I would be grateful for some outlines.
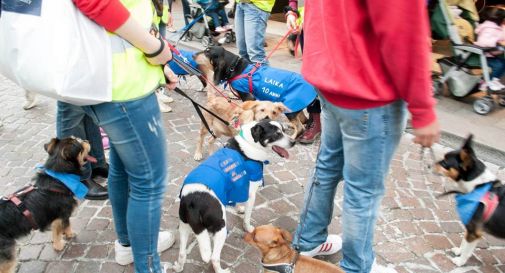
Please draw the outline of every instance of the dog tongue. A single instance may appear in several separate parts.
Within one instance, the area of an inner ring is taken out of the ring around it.
[[[283,148],[279,146],[273,145],[275,146],[272,146],[273,151],[274,151],[280,156],[287,159],[289,158],[289,154],[288,151]]]
[[[88,155],[85,157],[85,160],[91,163],[97,163],[97,159],[95,157]]]

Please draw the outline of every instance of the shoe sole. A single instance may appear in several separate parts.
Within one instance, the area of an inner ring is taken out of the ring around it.
[[[311,144],[315,142],[320,136],[320,133],[318,134],[311,140],[297,139],[298,140],[295,140],[301,144]]]
[[[85,196],[84,198],[88,200],[107,200],[108,198],[108,194],[104,196]]]

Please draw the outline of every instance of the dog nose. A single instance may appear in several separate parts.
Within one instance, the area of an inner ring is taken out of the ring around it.
[[[266,119],[270,119],[268,115],[266,117],[265,115],[264,121]]]

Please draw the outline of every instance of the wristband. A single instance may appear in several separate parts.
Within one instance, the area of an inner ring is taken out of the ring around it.
[[[144,53],[144,56],[147,58],[153,58],[157,56],[164,50],[165,44],[165,43],[162,38],[160,34],[160,37],[157,38],[160,40],[161,44],[159,49],[153,53]]]

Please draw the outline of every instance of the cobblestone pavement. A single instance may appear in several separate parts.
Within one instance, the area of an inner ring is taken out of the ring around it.
[[[444,191],[445,187],[444,181],[423,168],[419,148],[411,143],[411,136],[406,134],[393,160],[390,174],[387,180],[387,192],[382,204],[380,217],[376,231],[375,246],[379,262],[394,265],[399,272],[505,272],[505,242],[488,236],[480,242],[474,255],[465,267],[457,268],[448,260],[450,247],[459,246],[464,230],[456,217],[452,198],[437,199],[436,195]],[[18,273],[49,273],[132,272],[132,266],[123,267],[114,263],[113,242],[115,238],[109,201],[84,201],[77,209],[71,221],[78,235],[68,243],[63,251],[55,253],[50,243],[50,233],[34,232],[29,236],[19,241],[18,252],[19,262]],[[55,104],[53,100],[40,97],[38,106],[28,112],[21,109],[24,102],[23,91],[0,75],[0,117],[4,124],[0,131],[0,194],[10,193],[29,182],[34,172],[34,165],[46,159],[42,144],[55,135]],[[304,186],[314,165],[318,143],[311,146],[295,146],[290,161],[276,160],[266,167],[265,186],[259,191],[253,216],[253,224],[257,225],[271,223],[293,231],[296,225],[303,197]],[[163,209],[162,229],[174,230],[178,223],[177,215],[179,186],[184,177],[197,163],[192,159],[199,121],[190,103],[174,93],[173,113],[164,114],[169,156],[169,184]],[[241,217],[230,208],[227,216],[229,233],[222,255],[222,263],[238,273],[261,272],[259,253],[242,240]],[[193,240],[184,272],[214,272],[209,264],[203,264]],[[340,187],[335,202],[334,218],[330,227],[331,232],[340,233],[339,217],[341,213],[341,192]],[[178,246],[177,241],[175,246],[161,255],[162,262],[172,262],[177,258]],[[188,91],[200,101],[204,101],[205,93]],[[503,180],[505,172],[496,166],[490,166]],[[196,80],[182,86],[196,89]],[[447,149],[437,145],[435,152],[439,155]],[[328,258],[332,262],[338,262],[340,255]]]

